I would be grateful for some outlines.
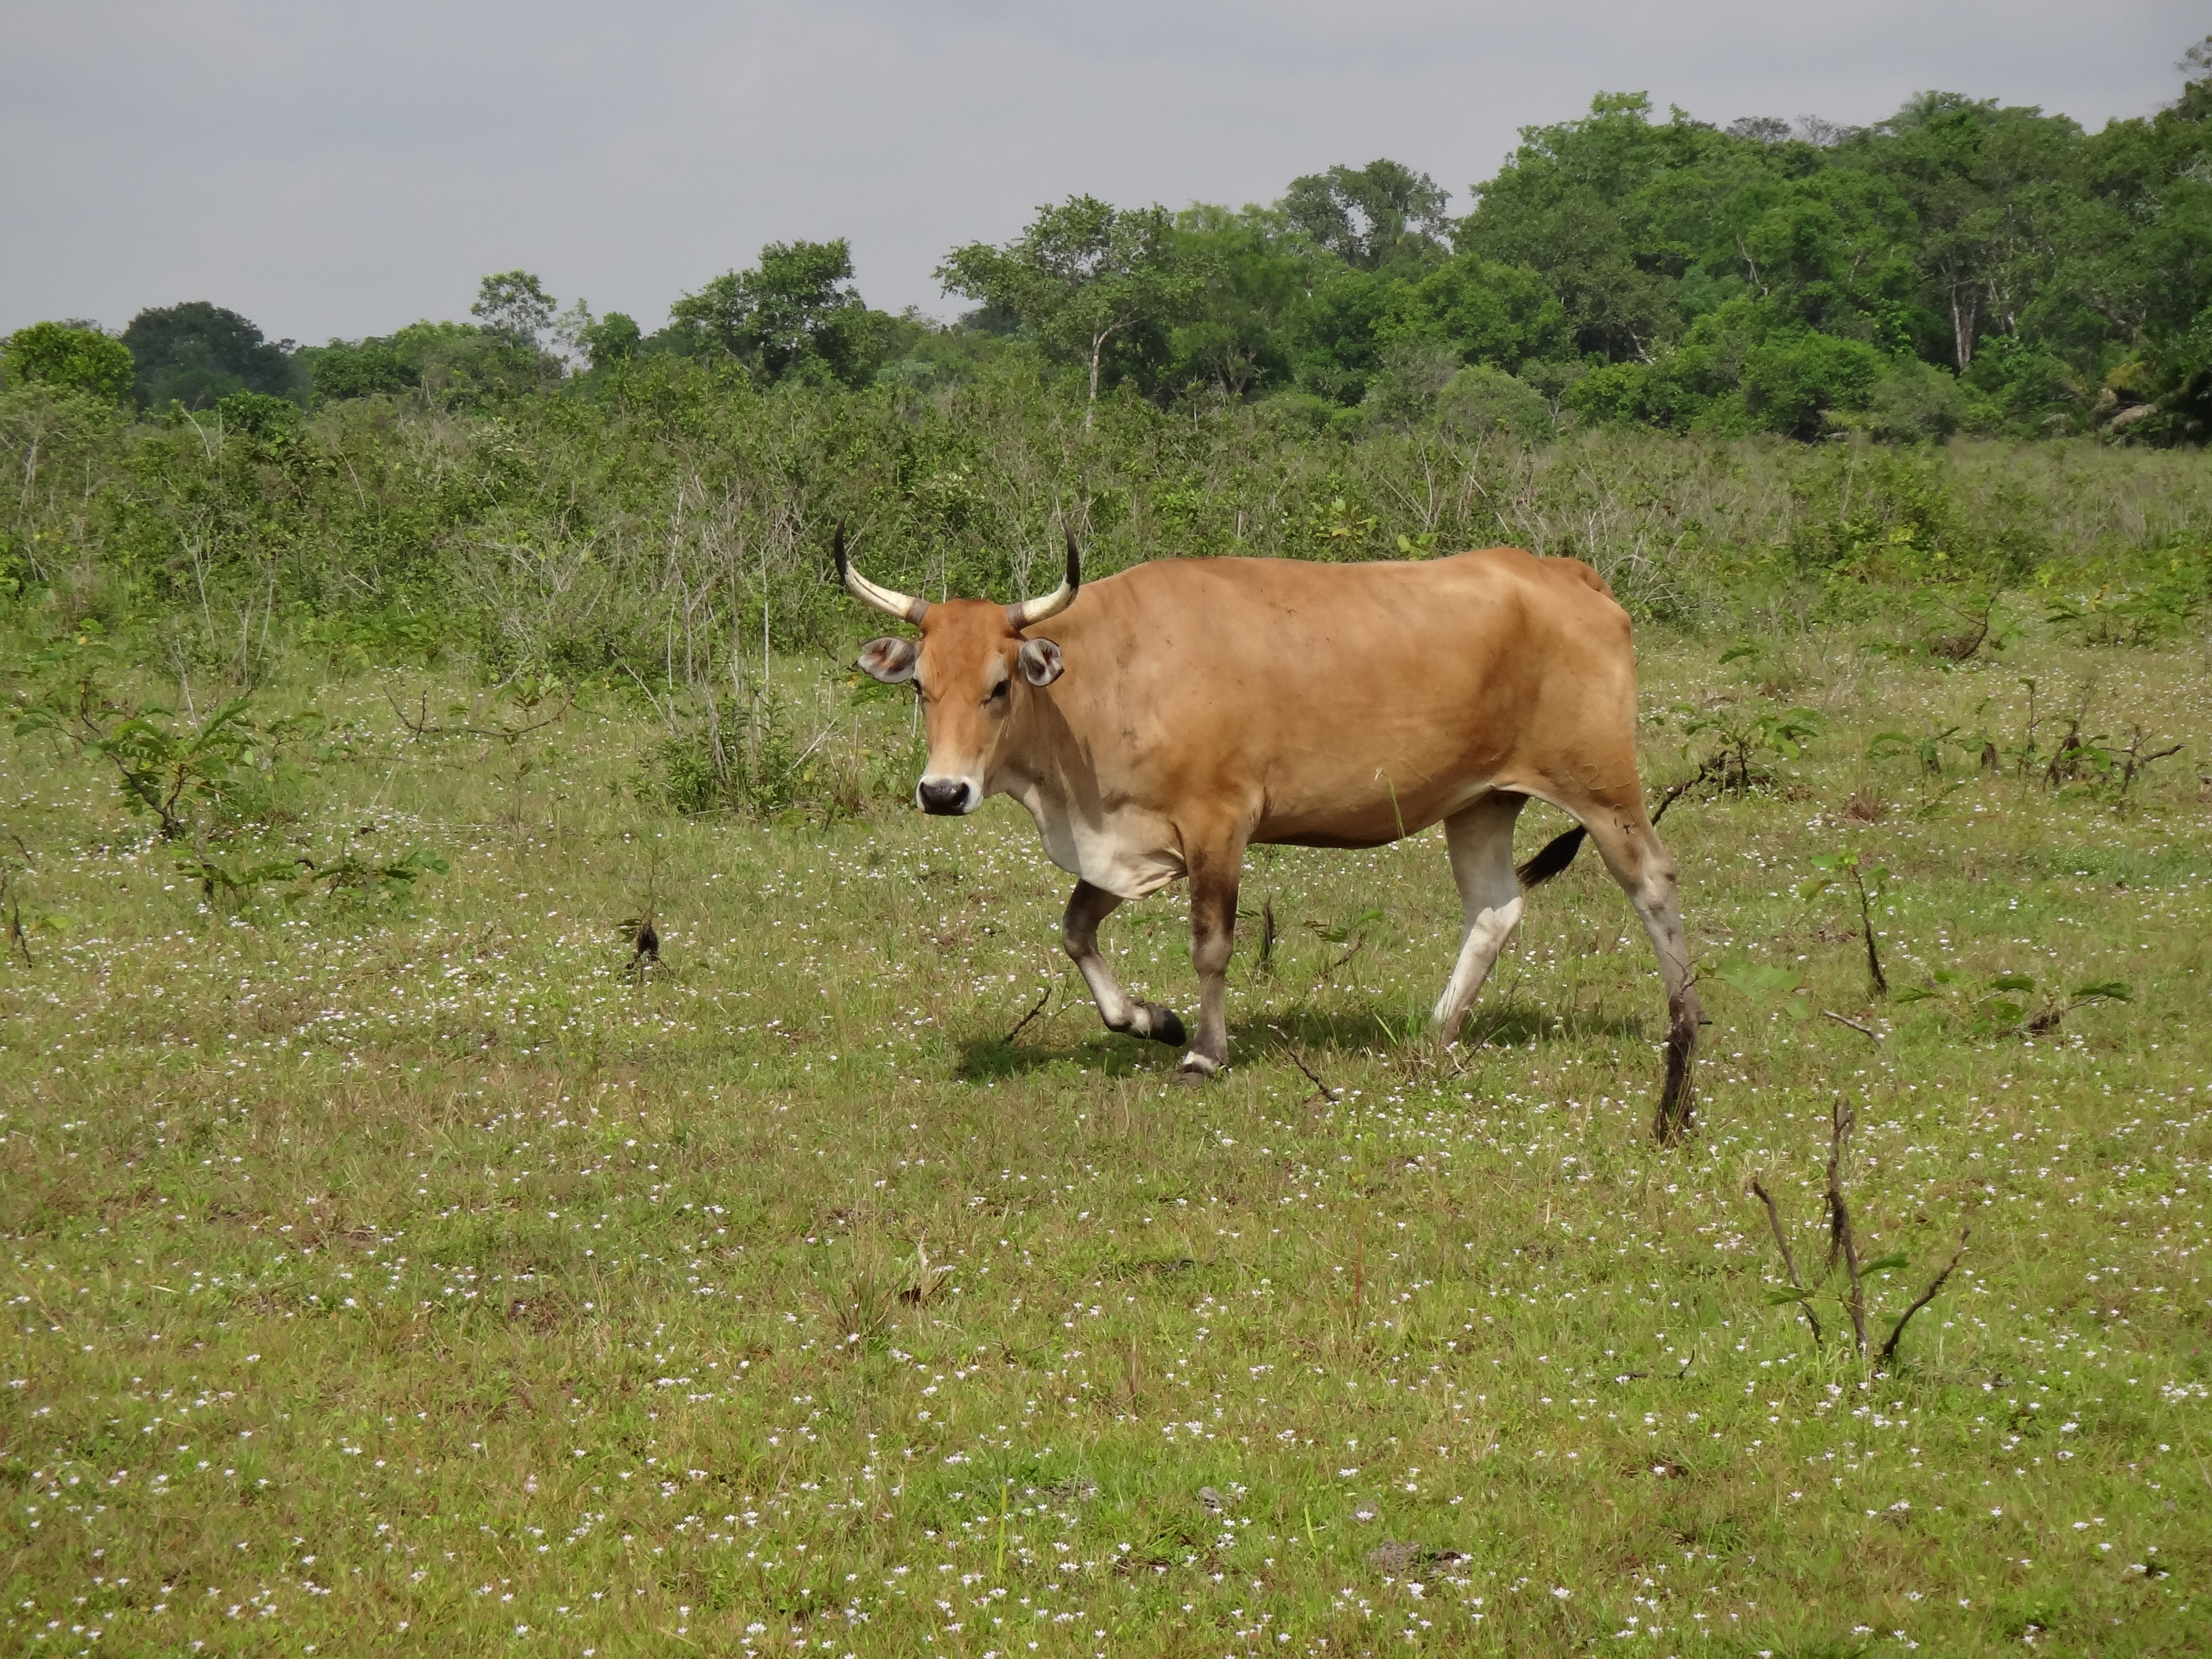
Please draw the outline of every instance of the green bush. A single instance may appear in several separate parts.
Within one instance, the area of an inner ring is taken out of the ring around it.
[[[80,392],[112,403],[129,396],[135,371],[131,354],[123,343],[93,328],[54,322],[41,322],[17,331],[0,343],[0,368],[11,383],[42,385]]]
[[[1985,424],[1984,401],[1956,377],[1938,368],[1911,358],[1893,362],[1869,391],[1865,404],[1863,427],[1876,435],[1898,441],[1912,442],[1940,440]]]
[[[299,406],[289,399],[248,391],[239,391],[217,400],[214,410],[225,427],[263,440],[296,429],[303,414]]]
[[[1549,441],[1557,431],[1551,407],[1540,393],[1514,375],[1482,365],[1472,365],[1460,370],[1437,398],[1437,418],[1441,427],[1471,440],[1504,431],[1531,444]]]
[[[1701,388],[1692,349],[1580,374],[1536,363],[1547,391],[1481,364],[1456,369],[1425,412],[1411,394],[1397,416],[1297,396],[1161,408],[1125,390],[1103,396],[1087,434],[1082,388],[1046,380],[1033,359],[1008,358],[943,390],[759,386],[745,368],[653,354],[568,381],[498,384],[468,368],[483,337],[441,331],[451,376],[405,398],[324,401],[307,416],[264,393],[218,405],[234,441],[213,442],[215,422],[125,422],[118,406],[36,384],[0,390],[0,580],[63,619],[167,617],[195,668],[252,677],[291,640],[340,664],[425,661],[442,649],[471,659],[493,681],[524,669],[720,687],[803,653],[845,651],[873,627],[830,578],[830,531],[842,518],[872,577],[907,592],[1011,599],[1051,585],[1065,529],[1075,531],[1094,578],[1146,559],[1212,553],[1355,560],[1507,543],[1591,561],[1641,617],[1740,628],[1777,605],[1801,615],[1807,589],[1854,605],[1898,604],[1899,588],[1960,576],[2002,584],[2054,560],[2069,592],[2144,580],[2212,517],[2212,477],[2190,456],[2081,442],[2026,450],[1986,444],[1916,453],[1863,441],[1807,447],[1709,435],[1748,412]],[[1624,387],[1693,410],[1693,436],[1668,437],[1589,418]],[[1553,434],[1549,397],[1583,415],[1586,430]],[[1737,336],[1717,329],[1697,349],[1733,349]],[[1877,380],[1862,419],[1883,414]]]
[[[313,398],[318,404],[410,391],[421,384],[421,372],[390,339],[367,339],[353,343],[334,339],[326,347],[308,349],[300,355],[307,364]]]
[[[1742,385],[1746,411],[1756,428],[1802,440],[1819,436],[1832,412],[1863,410],[1888,364],[1884,354],[1864,343],[1812,331],[1771,338],[1752,350],[1745,359]]]

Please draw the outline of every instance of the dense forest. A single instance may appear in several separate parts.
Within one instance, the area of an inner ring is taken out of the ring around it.
[[[1295,179],[1271,207],[1122,210],[1080,195],[1046,209],[1012,242],[949,250],[938,276],[970,310],[951,325],[867,306],[843,241],[785,243],[677,298],[659,327],[558,300],[526,270],[485,277],[467,321],[418,322],[385,336],[301,348],[207,301],[141,312],[118,335],[67,319],[29,325],[0,344],[0,624],[10,641],[0,675],[17,710],[67,703],[77,652],[109,647],[132,672],[255,687],[303,651],[336,670],[453,656],[494,685],[592,684],[650,699],[677,752],[714,757],[678,793],[704,805],[737,787],[726,728],[757,761],[791,695],[869,626],[827,579],[831,526],[849,522],[871,572],[908,592],[1014,594],[1050,580],[1063,530],[1078,533],[1094,574],[1157,556],[1413,557],[1501,541],[1593,562],[1639,618],[1711,632],[1878,623],[1899,649],[1996,648],[2021,605],[2112,640],[2154,641],[2197,626],[2212,594],[2212,484],[2197,447],[2212,415],[2212,41],[2171,107],[2089,134],[2063,117],[1936,94],[1864,130],[1753,118],[1720,128],[1607,94],[1583,118],[1534,130],[1459,219],[1432,179],[1390,160]]]

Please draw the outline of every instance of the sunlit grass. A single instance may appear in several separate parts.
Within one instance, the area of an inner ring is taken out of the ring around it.
[[[1170,1050],[1104,1034],[1056,944],[1066,884],[1009,805],[951,824],[877,805],[863,822],[682,820],[635,791],[653,727],[611,694],[569,717],[521,773],[465,744],[408,742],[372,679],[275,690],[358,726],[349,755],[319,765],[283,840],[439,852],[452,866],[408,900],[208,906],[90,768],[29,744],[0,746],[0,819],[27,848],[28,952],[0,969],[0,1214],[9,1321],[0,1439],[9,1641],[20,1650],[380,1653],[428,1635],[465,1651],[1039,1654],[1446,1650],[1773,1653],[2192,1650],[2212,1593],[2212,1298],[2202,1275],[2212,1073],[2203,1031],[2212,839],[2195,774],[2212,754],[2203,655],[2076,652],[2045,639],[1956,672],[1894,662],[1838,641],[1774,647],[1759,672],[1828,730],[1764,795],[1680,804],[1664,829],[1683,861],[1710,1012],[1697,1138],[1669,1153],[1648,1139],[1662,1020],[1648,947],[1593,858],[1540,893],[1456,1048],[1411,1036],[1448,970],[1458,918],[1438,836],[1370,854],[1255,853],[1243,901],[1282,930],[1266,975],[1248,921],[1231,979],[1231,1070],[1205,1089],[1174,1086]],[[2115,811],[2015,777],[1863,757],[1876,732],[1963,724],[2016,738],[2031,672],[2191,744]],[[1817,1273],[1832,1099],[1858,1106],[1850,1192],[1866,1254],[1909,1258],[1871,1288],[1876,1339],[1972,1227],[1966,1261],[1886,1374],[1807,1334],[1747,1181],[1762,1176]],[[1893,985],[1964,987],[1923,1003],[1870,1001],[1854,909],[1799,893],[1814,855],[1848,846],[1893,871],[1880,940]],[[1175,894],[1118,913],[1102,937],[1128,982],[1189,1012],[1185,912]],[[2131,988],[2035,1036],[1974,1035],[1969,998],[1999,975]],[[1686,772],[1663,711],[1748,677],[1711,647],[1650,649],[1648,777]],[[1748,963],[1802,976],[1806,1018],[1720,978]],[[627,920],[653,907],[662,962],[632,974]],[[860,709],[886,754],[906,742],[903,709]]]

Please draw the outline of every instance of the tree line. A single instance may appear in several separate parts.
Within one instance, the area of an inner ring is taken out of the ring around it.
[[[1046,208],[1011,242],[951,249],[936,271],[944,290],[973,307],[953,325],[869,307],[860,294],[846,240],[782,242],[676,300],[660,327],[556,300],[527,271],[485,277],[468,322],[419,322],[386,336],[306,347],[270,340],[239,313],[202,301],[141,313],[116,339],[80,323],[36,324],[0,345],[7,376],[69,386],[151,410],[221,409],[234,424],[268,426],[309,407],[392,394],[475,403],[630,374],[656,357],[732,368],[758,384],[941,392],[1007,358],[1031,361],[1085,402],[1131,396],[1160,405],[1266,404],[1276,419],[1337,436],[1439,422],[1540,441],[1569,425],[1810,439],[1853,431],[1907,442],[1969,431],[2027,437],[2094,432],[2161,442],[2200,441],[2212,416],[2212,38],[2186,54],[2180,95],[2164,110],[2089,132],[2062,114],[1932,92],[1864,128],[1759,116],[1715,126],[1634,94],[1601,94],[1579,118],[1534,128],[1460,216],[1432,177],[1390,159],[1296,179],[1272,205],[1120,208],[1082,194]]]

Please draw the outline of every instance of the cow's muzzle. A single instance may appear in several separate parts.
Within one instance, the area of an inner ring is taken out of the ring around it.
[[[957,816],[970,812],[979,803],[979,792],[966,779],[924,777],[919,783],[916,793],[917,802],[924,811],[935,815]]]

